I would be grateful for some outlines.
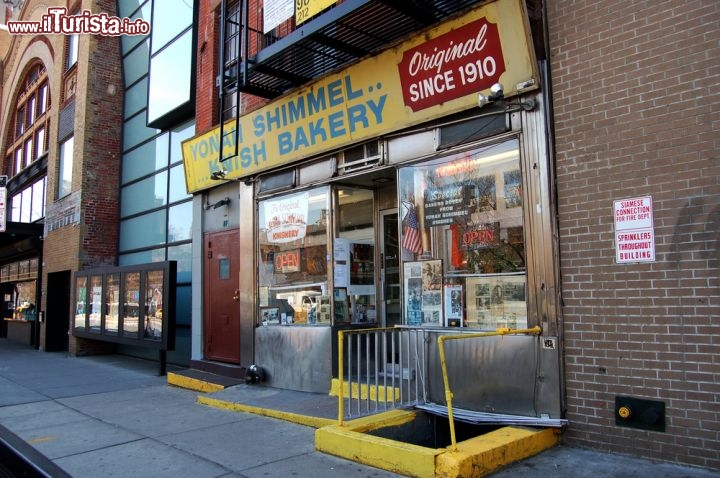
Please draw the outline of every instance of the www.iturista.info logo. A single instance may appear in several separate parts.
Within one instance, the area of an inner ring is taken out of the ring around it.
[[[68,15],[66,7],[49,7],[46,14],[42,15],[40,21],[8,21],[6,25],[0,25],[0,29],[4,29],[13,35],[64,34],[87,34],[107,36],[132,35],[145,35],[149,33],[151,28],[149,23],[142,19],[121,18],[103,13],[95,14],[88,10],[84,10],[76,15]]]

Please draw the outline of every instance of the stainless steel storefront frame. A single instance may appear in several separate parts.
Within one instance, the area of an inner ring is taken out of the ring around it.
[[[512,400],[534,404],[524,412],[558,418],[562,415],[561,342],[559,322],[557,257],[551,180],[552,175],[547,142],[545,114],[542,105],[542,96],[533,97],[539,106],[531,112],[518,108],[506,113],[512,131],[483,140],[480,144],[512,137],[519,138],[526,203],[524,214],[526,231],[528,319],[533,318],[543,331],[540,336],[503,342],[503,354],[495,354],[498,344],[494,341],[468,342],[449,366],[451,375],[468,377],[466,389],[455,392],[466,398],[464,406],[472,408],[474,401],[470,388],[479,380],[487,382],[488,372],[467,374],[467,364],[483,362],[483,370],[504,370],[513,364],[512,357],[523,357],[522,362],[529,371],[514,378],[513,374],[492,374],[493,385],[502,388],[501,380],[513,394]],[[239,184],[241,260],[243,264],[253,264],[251,275],[244,266],[240,279],[241,328],[243,351],[241,359],[243,364],[255,363],[269,370],[268,385],[281,388],[327,393],[334,374],[336,327],[320,326],[294,326],[256,327],[257,283],[257,262],[255,253],[257,201],[253,180],[248,180]],[[388,163],[397,166],[447,153],[428,149],[438,125],[383,140],[388,156]],[[428,367],[431,376],[440,368],[437,353],[430,351]],[[432,380],[431,393],[439,399],[438,380]],[[516,397],[524,390],[528,393],[527,397]],[[346,179],[341,177],[324,183]],[[481,399],[487,405],[487,395]],[[394,156],[395,150],[404,152]]]

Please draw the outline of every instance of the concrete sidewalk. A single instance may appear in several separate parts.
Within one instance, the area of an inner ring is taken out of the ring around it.
[[[61,353],[45,353],[0,338],[0,423],[74,477],[171,477],[175,478],[234,477],[382,477],[399,476],[389,472],[320,453],[314,450],[314,428],[283,420],[197,403],[200,396],[220,402],[239,401],[265,403],[278,409],[295,398],[299,407],[296,413],[311,413],[315,404],[328,399],[324,396],[301,396],[261,386],[236,385],[216,393],[202,393],[167,385],[166,377],[158,376],[157,363],[120,356],[71,357]],[[492,477],[625,477],[648,478],[676,477],[701,478],[720,477],[720,473],[561,446],[493,473]]]

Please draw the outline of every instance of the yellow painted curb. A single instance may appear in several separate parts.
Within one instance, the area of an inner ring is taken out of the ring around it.
[[[320,428],[315,432],[315,447],[319,451],[400,474],[413,477],[462,478],[481,477],[506,465],[529,457],[555,445],[559,442],[560,431],[552,429],[536,429],[517,427],[506,427],[460,442],[454,452],[450,447],[435,449],[383,438],[367,434],[372,430],[399,426],[414,419],[418,412],[410,410],[393,410],[347,422],[343,426],[333,425]]]
[[[343,381],[342,384],[343,395],[346,399],[349,396],[354,399],[367,400],[381,402],[386,402],[399,401],[401,395],[399,387],[394,387],[388,386],[360,384],[353,382],[351,387],[349,381]],[[331,382],[330,396],[339,396],[340,384],[339,379],[333,378]]]
[[[324,418],[302,415],[293,413],[253,406],[221,400],[205,396],[198,396],[197,401],[199,403],[216,408],[239,412],[249,413],[283,420],[315,428],[323,427],[337,423],[336,420]]]
[[[529,457],[558,444],[559,440],[559,432],[553,429],[534,430],[516,427],[504,427],[492,432],[458,443],[456,451],[449,450],[437,456],[435,476],[439,478],[460,478],[481,477],[509,464]]]
[[[224,389],[224,386],[193,378],[187,377],[179,374],[168,372],[167,375],[167,383],[174,386],[191,390],[208,393],[216,392]]]
[[[380,428],[399,425],[414,420],[416,412],[404,410],[394,410],[389,412],[379,414],[348,422],[343,426],[333,425],[318,429],[315,433],[315,447],[319,451],[407,476],[422,477],[434,477],[436,455],[442,453],[442,449],[433,449],[366,434],[365,432]]]

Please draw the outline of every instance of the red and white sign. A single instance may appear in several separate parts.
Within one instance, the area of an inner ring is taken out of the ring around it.
[[[413,111],[417,111],[490,88],[506,70],[497,24],[489,23],[486,18],[481,18],[404,52],[402,59],[398,66],[404,102]]]
[[[614,200],[614,211],[616,254],[616,263],[655,262],[655,242],[653,222],[653,209],[651,196]]]
[[[265,208],[265,221],[267,229],[267,239],[269,243],[283,243],[292,242],[304,238],[306,234],[308,210],[309,193],[303,193],[301,194],[270,201],[267,201]]]

